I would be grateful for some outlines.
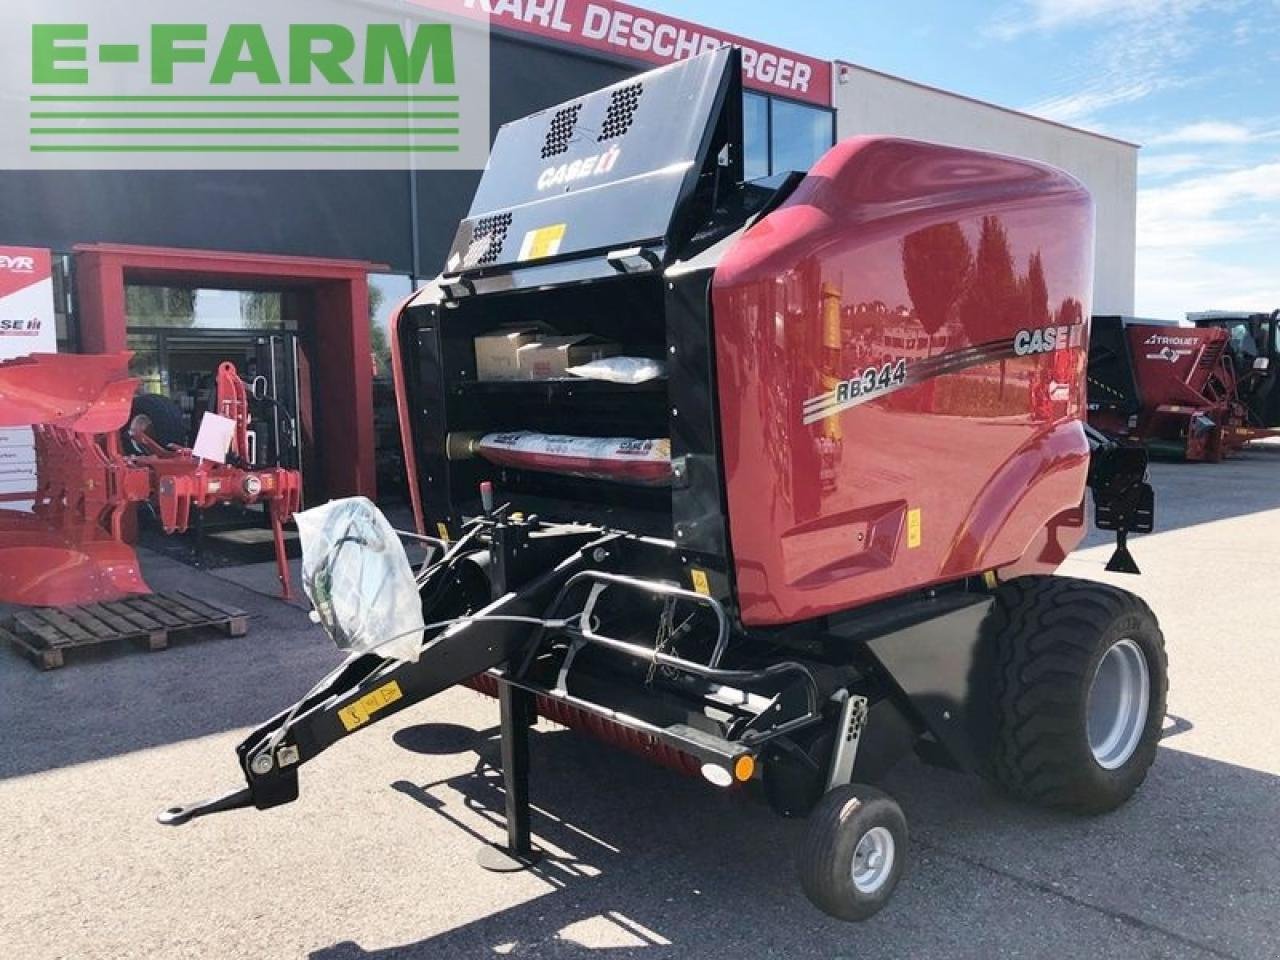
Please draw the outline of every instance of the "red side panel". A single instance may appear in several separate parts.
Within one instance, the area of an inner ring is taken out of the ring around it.
[[[1085,188],[1058,170],[1016,159],[896,139],[858,138],[836,145],[783,205],[746,233],[716,269],[713,304],[730,525],[741,614],[747,625],[779,624],[827,614],[921,587],[999,568],[1011,573],[1053,570],[1083,535],[1082,502],[1089,456],[1082,425],[1092,273],[1093,207]]]

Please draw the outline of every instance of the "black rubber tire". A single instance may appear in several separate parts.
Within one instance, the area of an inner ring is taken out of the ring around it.
[[[129,423],[125,427],[123,432],[127,447],[131,446],[129,435],[131,426],[138,416],[146,416],[150,422],[146,430],[147,435],[163,446],[174,444],[185,446],[189,440],[186,419],[179,405],[164,395],[145,393],[134,396]]]
[[[799,874],[802,887],[809,900],[824,913],[844,921],[864,921],[878,913],[890,900],[905,868],[908,838],[906,820],[897,802],[876,788],[857,783],[830,790],[812,810],[799,853]],[[853,881],[853,858],[859,842],[874,827],[886,827],[894,840],[894,858],[889,874],[877,890],[869,893],[858,890]]]
[[[1157,752],[1167,698],[1167,661],[1163,637],[1154,614],[1140,598],[1110,585],[1062,577],[1047,576],[1018,578],[1000,587],[991,620],[993,724],[988,773],[991,779],[1013,796],[1037,805],[1096,815],[1112,810],[1126,802],[1143,782]],[[1100,660],[1121,639],[1133,640],[1145,656],[1149,677],[1148,715],[1138,744],[1127,761],[1115,770],[1104,769],[1095,759],[1088,742],[1087,705],[1089,692]]]

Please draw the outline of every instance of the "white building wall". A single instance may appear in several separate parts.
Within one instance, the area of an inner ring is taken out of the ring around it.
[[[885,134],[998,152],[1050,163],[1077,177],[1092,192],[1096,207],[1095,284],[1093,310],[1094,315],[1132,315],[1134,311],[1136,230],[1137,146],[1022,114],[849,64],[837,63],[833,72],[834,104],[837,111],[837,137],[841,139],[861,134]]]

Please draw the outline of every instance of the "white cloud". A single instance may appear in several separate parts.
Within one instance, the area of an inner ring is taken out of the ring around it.
[[[1027,112],[1054,121],[1067,124],[1084,122],[1102,109],[1142,99],[1156,88],[1151,81],[1139,80],[1107,90],[1097,89],[1045,99],[1026,107]]]
[[[1140,190],[1138,194],[1138,249],[1171,249],[1184,251],[1239,242],[1272,239],[1278,245],[1271,248],[1280,250],[1280,218],[1265,205],[1280,204],[1280,162],[1271,162],[1235,170],[1192,177],[1169,184]]]
[[[1139,154],[1138,166],[1140,177],[1166,177],[1180,175],[1202,170],[1214,166],[1200,153],[1151,154],[1144,152]]]
[[[1204,173],[1139,191],[1136,287],[1136,311],[1139,315],[1180,320],[1187,311],[1210,309],[1270,310],[1280,306],[1280,160],[1221,172]],[[1172,160],[1193,155],[1171,154],[1154,160]]]
[[[1099,21],[1148,19],[1164,16],[1185,14],[1202,5],[1205,0],[1024,0],[1016,9],[999,17],[988,31],[1001,39],[1012,39],[1031,31],[1048,31],[1079,26]]]
[[[1071,0],[1060,8],[1058,2],[1035,2],[1019,31],[1053,28],[1096,19],[1101,21],[1090,42],[1081,50],[1060,63],[1054,85],[1065,92],[1039,100],[1026,108],[1029,112],[1062,122],[1089,125],[1102,111],[1196,83],[1205,65],[1191,58],[1204,39],[1191,15],[1200,0]]]
[[[1180,321],[1189,312],[1212,309],[1267,311],[1280,307],[1280,273],[1274,264],[1248,264],[1228,256],[1208,256],[1198,251],[1138,250],[1135,314],[1141,316]]]
[[[1259,133],[1242,124],[1218,121],[1205,121],[1185,125],[1167,133],[1150,138],[1147,142],[1150,145],[1187,144],[1245,144],[1269,135]]]

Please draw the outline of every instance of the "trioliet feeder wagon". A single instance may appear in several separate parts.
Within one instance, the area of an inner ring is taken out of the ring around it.
[[[1253,442],[1280,435],[1280,345],[1276,333],[1280,313],[1269,314],[1211,312],[1192,315],[1194,326],[1115,316],[1093,317],[1088,370],[1089,423],[1107,436],[1142,444],[1154,452],[1194,461],[1217,462]]]
[[[424,623],[416,663],[372,651],[354,657],[298,704],[255,731],[237,750],[246,787],[214,801],[164,811],[168,824],[237,807],[271,808],[297,799],[299,768],[340,740],[452,686],[466,683],[499,697],[510,857],[529,861],[528,729],[536,713],[728,788],[754,779],[779,814],[810,818],[798,856],[803,890],[826,913],[856,921],[884,905],[903,871],[908,832],[899,804],[869,784],[906,753],[988,777],[1019,798],[1085,813],[1103,813],[1128,800],[1153,762],[1166,698],[1165,653],[1157,621],[1140,599],[1110,586],[1050,576],[1085,533],[1085,486],[1093,487],[1100,525],[1120,532],[1151,529],[1145,453],[1089,438],[1083,419],[1093,212],[1087,191],[1059,170],[1017,159],[897,139],[861,137],[838,144],[810,171],[744,184],[739,54],[726,48],[616,85],[503,127],[444,274],[402,308],[395,340],[403,427],[420,525],[441,534],[438,558],[418,574]],[[665,377],[637,383],[576,379],[486,381],[477,377],[475,338],[524,327],[612,342],[624,357],[665,361]]]

